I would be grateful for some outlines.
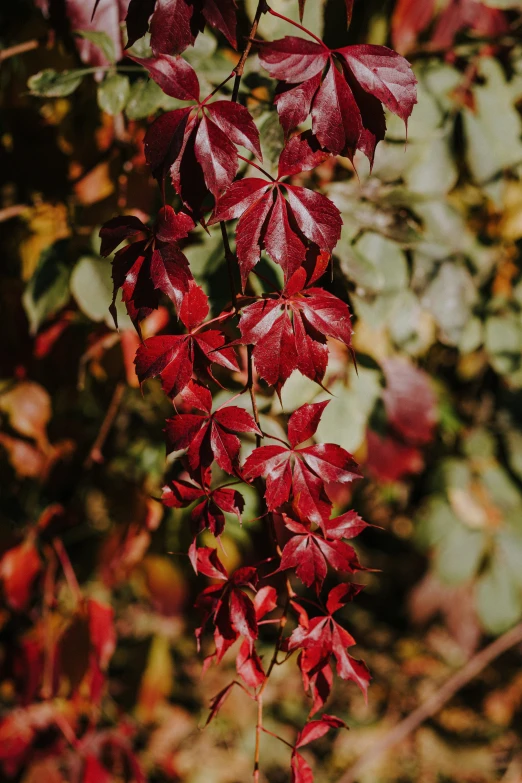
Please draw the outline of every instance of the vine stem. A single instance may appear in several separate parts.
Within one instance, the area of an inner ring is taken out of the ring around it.
[[[325,49],[328,51],[330,51],[326,46],[322,40],[312,32],[297,22],[275,11],[271,8],[268,8],[268,12],[269,14],[282,20],[299,29],[308,35],[316,41]]]
[[[4,49],[0,50],[0,63],[14,56],[31,51],[39,47],[40,43],[38,39],[33,39],[12,46]]]
[[[252,160],[245,157],[238,153],[237,157],[241,160],[251,165],[262,173],[267,177],[273,182],[278,181],[273,177],[264,169]]]
[[[80,586],[68,555],[61,539],[56,537],[53,541],[53,547],[61,566],[68,585],[75,600],[78,605],[81,605],[83,598]]]
[[[244,71],[244,67],[252,46],[262,14],[270,11],[270,10],[265,0],[259,0],[254,19],[245,48],[234,70],[235,74],[235,80],[232,95],[232,101],[237,103],[241,79]]]
[[[403,720],[395,726],[378,742],[369,748],[337,783],[355,783],[367,766],[379,758],[389,749],[402,741],[428,718],[434,715],[460,690],[482,671],[488,665],[500,655],[517,644],[522,643],[522,622],[505,633],[479,652],[469,660],[467,664],[446,681],[436,692]]]
[[[91,467],[94,462],[99,463],[103,461],[103,457],[102,450],[113,424],[117,414],[125,392],[125,383],[119,382],[116,386],[110,404],[95,441],[84,464],[84,468],[87,469]]]

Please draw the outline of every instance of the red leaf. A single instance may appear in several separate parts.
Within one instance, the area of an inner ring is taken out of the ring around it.
[[[277,607],[277,592],[273,586],[265,586],[258,591],[255,597],[254,602],[256,617],[258,621]]]
[[[333,619],[332,613],[341,607],[363,588],[358,585],[340,585],[330,592],[327,603],[329,614],[322,617],[316,617],[309,621],[302,607],[303,620],[293,632],[288,642],[288,650],[302,649],[312,656],[313,667],[316,672],[329,661],[330,655],[335,658],[337,665],[337,673],[342,679],[354,681],[366,695],[370,680],[370,675],[364,663],[353,658],[347,653],[346,649],[355,644],[354,638]],[[301,667],[305,666],[309,675],[312,668],[308,669],[308,662],[305,657],[301,663]]]
[[[191,26],[193,11],[192,6],[185,0],[157,0],[155,10],[150,24],[151,40],[151,47],[156,54],[172,54],[172,52],[179,54],[195,42],[195,34]]]
[[[293,752],[291,760],[291,771],[292,775],[291,779],[291,783],[313,783],[314,779],[313,773],[311,768],[304,758],[298,752]]]
[[[102,240],[100,253],[105,256],[110,254],[124,239],[144,233],[148,239],[136,241],[116,252],[113,262],[112,273],[114,286],[113,291],[113,300],[110,309],[117,326],[117,320],[115,303],[118,290],[122,288],[122,297],[128,312],[135,325],[158,307],[159,301],[158,291],[161,291],[170,298],[179,310],[184,295],[188,292],[191,277],[188,261],[171,238],[183,238],[194,225],[190,217],[182,213],[177,214],[169,207],[165,207],[160,213],[156,226],[152,230],[132,216],[111,219],[99,230]],[[160,237],[169,237],[165,242]],[[149,240],[155,238],[154,243]]]
[[[321,74],[320,72],[300,84],[294,85],[286,85],[282,83],[278,86],[274,100],[285,135],[289,135],[290,131],[304,123],[311,111],[313,101],[315,95],[321,84]]]
[[[42,568],[42,563],[34,542],[30,537],[27,540],[5,552],[0,561],[0,579],[3,584],[3,588],[6,599],[10,606],[17,611],[24,611],[28,606],[31,596],[33,585]]]
[[[201,573],[208,577],[220,580],[227,580],[228,576],[227,571],[219,559],[216,549],[209,547],[201,547],[196,549],[195,565],[193,562],[194,569],[197,573]]]
[[[279,159],[278,176],[280,178],[293,175],[301,172],[311,170],[323,162],[330,157],[329,153],[321,148],[316,138],[312,135],[310,131],[296,135],[288,141],[282,151]]]
[[[329,593],[326,605],[328,612],[332,614],[342,607],[362,591],[363,587],[364,586],[353,583],[343,583],[345,584],[340,584],[333,588]]]
[[[313,584],[318,594],[327,574],[328,564],[338,571],[352,573],[360,566],[354,549],[341,541],[328,541],[317,533],[310,532],[303,526],[294,523],[290,529],[298,531],[287,543],[284,548],[281,559],[280,570],[294,568],[297,575],[305,585],[309,587]],[[289,526],[286,517],[284,522]]]
[[[321,444],[297,450],[295,441],[289,449],[283,446],[262,446],[254,450],[244,463],[243,476],[248,480],[264,476],[266,480],[266,498],[268,509],[272,511],[287,502],[292,494],[299,511],[306,518],[319,524],[330,515],[331,504],[324,493],[324,483],[329,482],[347,483],[358,477],[357,466],[350,454],[340,447],[333,444]],[[292,429],[296,431],[293,437],[297,439],[301,428],[301,435],[305,435],[317,426],[324,404],[321,409],[305,406],[294,413]]]
[[[321,382],[326,371],[327,359],[326,336],[332,336],[350,346],[352,329],[349,309],[342,301],[325,291],[313,288],[298,293],[265,299],[243,308],[241,316],[240,327],[243,342],[254,345],[253,357],[259,375],[277,388],[281,386],[296,367],[300,372],[313,380]],[[281,353],[278,361],[274,362],[275,353],[273,343],[278,340]]]
[[[159,116],[149,127],[145,136],[144,143],[145,157],[154,177],[160,181],[162,180],[183,149],[191,107],[188,107],[167,112]]]
[[[293,447],[312,438],[316,431],[325,407],[329,404],[329,400],[318,403],[306,404],[302,406],[291,415],[288,422],[288,438],[291,445]]]
[[[309,722],[299,734],[296,741],[295,748],[300,748],[325,735],[330,729],[337,728],[348,728],[345,722],[335,716],[324,714],[319,720]]]
[[[321,145],[336,155],[343,154],[353,157],[359,141],[362,129],[361,115],[353,94],[346,80],[332,62],[326,75],[313,101],[312,114],[313,130]]]
[[[198,101],[200,90],[199,82],[196,73],[190,64],[181,57],[163,53],[151,58],[141,58],[128,54],[129,58],[146,68],[150,76],[160,87],[165,94],[183,101]],[[179,5],[184,5],[183,0],[179,0]],[[153,16],[156,18],[157,10]]]
[[[305,188],[287,185],[288,199],[298,226],[306,237],[317,245],[319,250],[332,252],[340,236],[342,225],[342,220],[338,209],[326,196]]]
[[[105,223],[100,230],[99,235],[101,239],[100,252],[101,256],[106,257],[112,253],[124,240],[142,233],[149,233],[150,229],[142,223],[140,219],[131,215],[113,218]]]
[[[222,408],[213,414],[210,413],[211,397],[210,392],[197,384],[190,382],[183,393],[192,407],[209,406],[204,408],[205,415],[179,414],[166,422],[166,429],[169,452],[175,450],[188,449],[187,455],[192,471],[199,467],[208,468],[214,459],[225,472],[235,473],[238,468],[239,456],[241,444],[234,432],[261,434],[252,416],[243,409],[233,406]]]
[[[228,188],[237,171],[238,161],[235,147],[226,134],[214,123],[205,116],[201,116],[195,141],[195,153],[197,161],[201,165],[206,183],[209,189],[215,197]]]
[[[302,241],[302,235],[322,250],[332,251],[339,238],[342,225],[339,211],[329,199],[322,195],[301,187],[272,183],[256,178],[252,178],[234,183],[217,203],[209,225],[219,221],[240,218],[236,230],[236,247],[244,288],[249,273],[260,259],[261,247],[265,248],[274,261],[282,267],[285,274],[285,280],[289,279],[305,258],[305,247]],[[288,191],[288,203],[283,199],[282,187]],[[275,190],[275,202],[272,194]]]
[[[116,648],[116,635],[114,627],[114,612],[111,606],[103,604],[93,599],[89,599],[87,605],[90,641],[95,653],[98,664],[101,670],[105,671],[108,667],[111,658]]]
[[[426,0],[420,4],[417,0],[399,0],[393,13],[392,22],[392,39],[394,47],[400,52],[404,54],[411,50],[416,44],[418,36],[429,24],[435,12],[435,4],[436,0]]]
[[[326,46],[301,38],[289,36],[261,46],[260,59],[263,66],[272,77],[291,83],[303,82],[322,72],[326,65],[330,56],[330,51]]]
[[[424,461],[421,453],[417,447],[407,445],[391,437],[381,437],[375,432],[368,430],[367,435],[367,453],[365,467],[371,475],[383,481],[399,481],[406,475],[419,473],[424,468]]]
[[[205,105],[211,119],[220,129],[234,144],[243,146],[251,152],[260,160],[262,159],[259,136],[259,132],[248,110],[243,106],[235,102],[222,100]]]
[[[305,257],[306,249],[303,243],[290,224],[288,212],[288,206],[280,190],[277,190],[276,197],[266,228],[264,239],[264,245],[271,258],[283,269],[285,280],[289,279],[292,275],[301,265]]]
[[[341,539],[352,539],[359,535],[363,530],[369,526],[355,511],[351,510],[335,518],[323,522],[322,527],[323,531],[328,538]]]
[[[187,295],[184,298],[179,313],[179,317],[187,329],[191,330],[203,323],[209,312],[208,297],[200,286],[191,281]]]
[[[366,44],[361,45],[345,47],[336,51],[347,64],[359,85],[366,91],[383,103],[387,108],[406,122],[411,113],[416,102],[416,79],[408,62],[403,57],[387,47]]]
[[[113,777],[101,762],[93,755],[88,755],[85,760],[82,779],[83,783],[111,783]]]
[[[402,358],[384,360],[383,366],[386,382],[386,388],[383,393],[383,399],[388,419],[397,432],[407,440],[413,443],[428,443],[433,439],[437,418],[436,397],[427,374],[414,366],[406,359]]]
[[[187,236],[194,226],[194,222],[190,216],[182,212],[176,214],[173,207],[166,205],[159,210],[155,228],[155,236],[160,242],[173,243]]]
[[[235,0],[205,0],[202,11],[203,15],[208,23],[224,35],[233,47],[237,49],[236,32],[236,26],[237,22],[236,18],[237,10]]]
[[[233,626],[239,634],[252,641],[256,639],[258,635],[258,629],[254,606],[250,598],[244,593],[237,589],[231,590],[230,601],[230,618]]]
[[[275,100],[282,126],[287,134],[303,122],[311,112],[312,118],[312,131],[322,146],[334,154],[343,154],[352,158],[356,149],[362,149],[372,164],[376,144],[384,137],[385,126],[382,103],[406,122],[416,102],[416,80],[407,61],[395,52],[385,47],[370,45],[352,46],[330,51],[326,46],[293,37],[286,38],[263,45],[260,56],[262,64],[272,76],[283,81],[278,87]],[[347,13],[350,20],[352,1],[347,0]]]
[[[127,48],[131,47],[137,40],[145,35],[148,29],[149,23],[149,19],[153,12],[156,4],[156,0],[130,0],[125,20],[127,31]]]
[[[238,673],[244,681],[246,685],[254,689],[260,687],[264,682],[266,678],[261,661],[255,649],[251,649],[251,643],[245,639],[242,644],[236,658],[236,668]]]
[[[231,682],[210,701],[210,712],[205,725],[207,725],[215,718],[219,711],[221,707],[227,698],[231,691],[231,690],[236,683],[235,682]]]

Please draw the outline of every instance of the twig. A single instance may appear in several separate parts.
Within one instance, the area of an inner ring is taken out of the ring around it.
[[[10,47],[0,50],[0,63],[14,56],[36,49],[41,43],[36,39],[32,39],[19,44],[14,45]]]
[[[74,597],[77,604],[81,604],[83,599],[82,593],[75,573],[68,555],[61,539],[56,537],[53,541],[53,546],[61,566],[69,588]]]
[[[31,206],[27,204],[19,204],[17,205],[13,205],[0,210],[0,223],[9,220],[22,214]]]
[[[262,14],[267,12],[270,10],[265,0],[259,0],[254,19],[245,48],[234,70],[235,74],[235,80],[232,95],[232,101],[236,103],[238,96],[241,79],[244,71],[244,67],[252,46]]]
[[[354,783],[365,768],[380,757],[390,748],[402,741],[428,718],[437,713],[452,697],[475,677],[488,665],[500,655],[515,645],[522,642],[522,622],[497,639],[479,652],[461,669],[452,676],[429,698],[403,720],[394,727],[390,731],[384,738],[369,748],[337,783]]]
[[[122,400],[125,390],[125,383],[119,382],[116,386],[110,404],[95,441],[84,463],[84,468],[90,468],[94,462],[99,463],[103,461],[103,457],[102,450],[113,424]]]
[[[317,42],[324,48],[327,49],[327,48],[323,41],[316,35],[308,29],[302,25],[287,17],[277,12],[270,8],[268,11],[269,14],[282,20],[297,28],[311,37]]]

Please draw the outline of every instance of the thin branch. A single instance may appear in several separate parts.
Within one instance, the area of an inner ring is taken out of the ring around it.
[[[113,424],[117,414],[125,392],[125,383],[119,382],[116,386],[108,409],[95,441],[84,464],[84,468],[90,468],[94,462],[99,463],[103,461],[103,457],[102,450]]]
[[[522,622],[480,651],[461,669],[451,677],[429,698],[402,721],[392,728],[388,734],[364,753],[350,770],[340,779],[337,783],[354,783],[365,769],[392,747],[403,741],[409,734],[420,726],[425,720],[434,715],[460,690],[465,686],[499,656],[515,645],[522,642]]]
[[[269,14],[282,20],[299,29],[311,37],[320,44],[323,48],[327,49],[327,48],[323,41],[317,36],[312,32],[306,28],[302,25],[287,17],[269,8],[268,12]]]
[[[30,209],[30,205],[26,204],[17,204],[1,209],[0,210],[0,223],[9,220],[22,214],[27,210]]]
[[[37,39],[32,39],[19,44],[14,45],[10,47],[0,50],[0,64],[4,61],[14,56],[28,52],[33,50],[39,47],[40,43]]]
[[[244,71],[244,67],[252,46],[262,14],[271,11],[270,10],[265,0],[259,0],[253,23],[248,38],[246,46],[234,70],[235,74],[235,80],[233,88],[232,99],[233,102],[237,102],[241,79]]]
[[[57,555],[69,588],[74,597],[77,604],[81,604],[83,597],[77,578],[68,555],[61,539],[56,537],[53,541],[53,547]]]
[[[245,157],[238,153],[237,157],[241,160],[251,165],[262,173],[269,178],[272,182],[276,182],[275,178],[270,175],[266,170],[257,164],[252,160]]]
[[[237,294],[234,279],[234,263],[236,260],[235,256],[231,249],[225,222],[220,220],[220,225],[225,253],[225,257],[227,264],[227,268],[232,301],[236,314],[238,313]]]

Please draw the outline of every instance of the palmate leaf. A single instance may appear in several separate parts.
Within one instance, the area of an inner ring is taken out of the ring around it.
[[[328,565],[340,572],[354,573],[360,566],[355,550],[339,538],[329,539],[287,516],[283,515],[285,524],[294,534],[284,547],[279,570],[284,571],[291,568],[295,569],[296,574],[307,587],[313,586],[318,594],[327,575]]]
[[[283,269],[285,281],[289,281],[305,261],[309,245],[321,252],[331,254],[340,236],[342,222],[338,208],[325,196],[303,187],[252,177],[235,181],[217,203],[208,225],[239,218],[236,230],[236,247],[242,282],[244,289],[249,274],[260,260],[262,247],[271,257]],[[280,164],[279,177],[287,176],[287,170]]]
[[[363,589],[361,585],[349,583],[339,585],[331,590],[327,599],[327,614],[310,619],[305,609],[298,604],[293,604],[299,615],[299,625],[292,633],[288,641],[288,651],[301,650],[299,663],[305,684],[317,685],[317,675],[324,667],[329,666],[329,661],[332,656],[336,662],[337,673],[342,679],[354,681],[362,691],[365,696],[370,682],[370,676],[366,665],[348,654],[347,649],[355,644],[353,637],[333,619],[334,614]],[[323,705],[329,694],[329,688],[325,687],[319,700]]]
[[[262,435],[251,414],[241,408],[234,406],[223,407],[212,413],[212,397],[210,391],[205,387],[190,380],[182,394],[182,398],[188,408],[196,409],[199,413],[181,413],[166,421],[168,452],[187,449],[187,456],[190,467],[195,472],[199,467],[208,468],[214,460],[226,472],[232,474],[237,472],[241,445],[236,433],[250,433]]]
[[[191,476],[191,480],[175,479],[163,488],[162,501],[167,507],[176,508],[184,508],[199,500],[191,513],[191,526],[194,537],[205,529],[209,530],[214,536],[218,537],[223,533],[225,525],[225,513],[235,514],[240,522],[245,500],[239,491],[229,488],[223,488],[211,489],[210,483],[211,475],[210,469],[200,470],[201,480]]]
[[[191,276],[187,260],[177,245],[177,240],[186,237],[195,224],[187,214],[177,213],[168,205],[161,209],[154,227],[150,228],[135,216],[116,217],[106,222],[100,231],[101,243],[100,254],[105,257],[109,255],[127,239],[137,240],[116,252],[113,262],[112,273],[114,286],[111,310],[116,326],[117,322],[115,303],[118,290],[122,288],[122,297],[130,317],[137,328],[140,321],[158,307],[160,291],[170,298],[179,312],[184,295],[188,293]]]
[[[248,481],[262,476],[266,478],[266,489],[265,496],[268,509],[273,512],[278,509],[292,498],[295,506],[302,518],[320,525],[330,517],[332,504],[325,491],[325,484],[333,482],[348,483],[360,477],[357,465],[349,453],[335,444],[320,444],[297,449],[300,442],[295,438],[303,437],[310,438],[314,433],[326,403],[305,404],[290,417],[289,424],[290,446],[274,445],[262,446],[254,450],[247,459],[243,468],[243,475]]]
[[[394,51],[383,46],[367,45],[350,46],[332,51],[323,44],[291,36],[262,45],[260,56],[262,64],[272,77],[281,80],[275,100],[281,123],[287,135],[312,115],[312,130],[322,147],[337,155],[345,155],[352,159],[358,148],[373,162],[376,146],[384,137],[386,127],[383,105],[406,122],[416,102],[416,80],[408,62]]]
[[[312,380],[321,383],[326,372],[328,357],[326,337],[331,337],[340,341],[350,348],[352,331],[350,311],[344,302],[323,289],[314,287],[308,288],[302,287],[307,275],[302,267],[295,274],[282,294],[269,296],[244,308],[240,320],[241,342],[254,346],[253,357],[258,375],[279,391],[295,369]]]
[[[238,170],[237,144],[243,146],[260,160],[262,159],[258,130],[247,108],[231,101],[220,100],[199,105],[199,83],[193,68],[179,56],[159,55],[148,59],[132,58],[137,62],[144,65],[165,93],[181,100],[195,101],[197,105],[179,109],[161,115],[148,129],[145,139],[145,155],[155,177],[161,181],[169,172],[175,189],[192,213],[199,216],[204,199],[209,190],[216,199],[230,186]]]
[[[185,387],[195,373],[199,376],[210,375],[210,366],[214,363],[232,371],[240,371],[233,348],[225,347],[226,337],[219,329],[200,329],[209,311],[208,298],[202,289],[193,281],[189,281],[188,291],[184,297],[179,312],[180,319],[189,332],[184,335],[163,335],[150,337],[139,346],[135,359],[136,372],[141,383],[150,378],[160,376],[164,392],[171,397],[177,396]]]

